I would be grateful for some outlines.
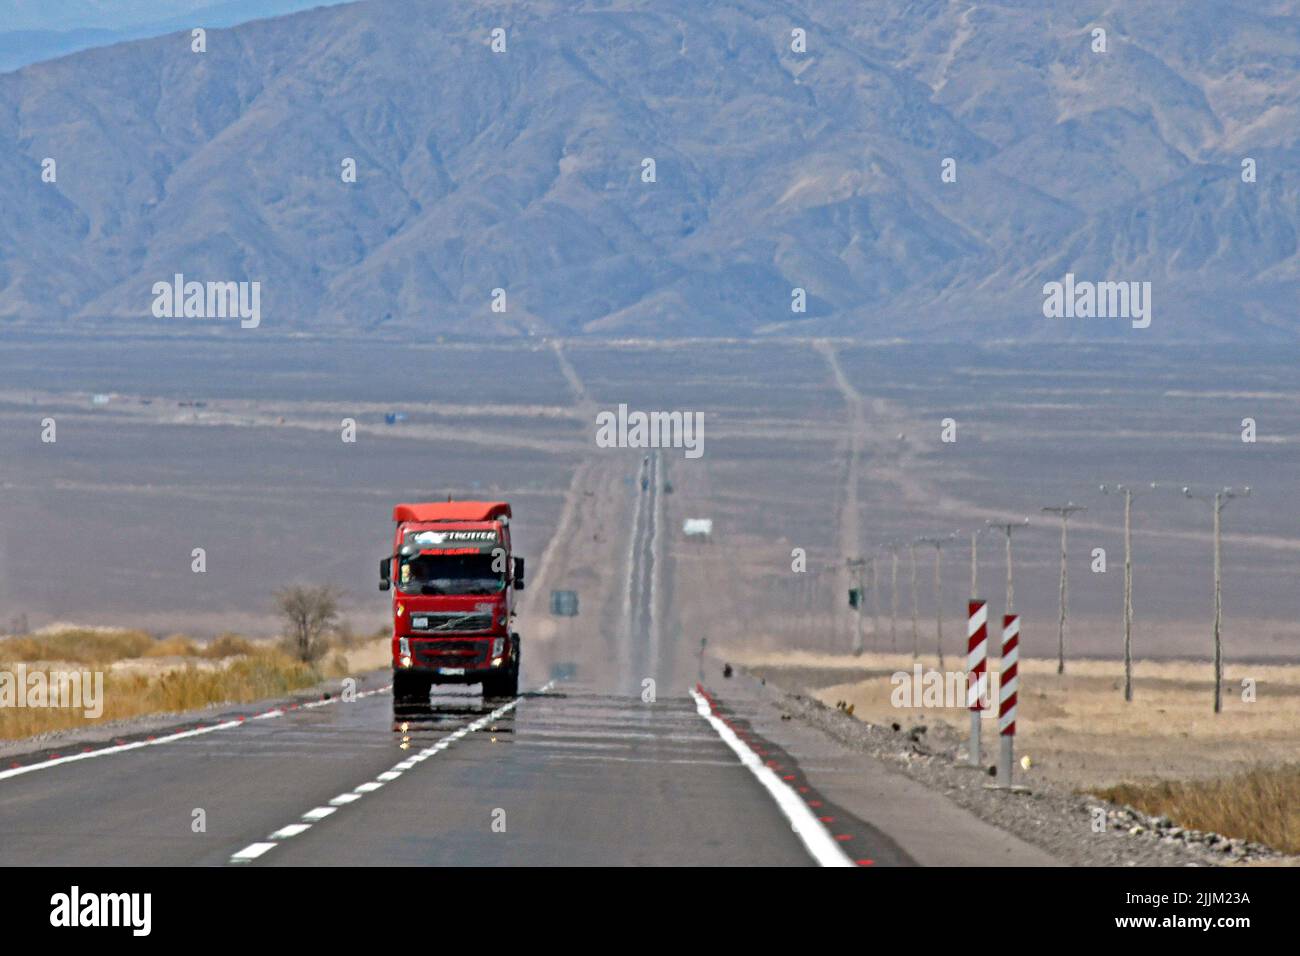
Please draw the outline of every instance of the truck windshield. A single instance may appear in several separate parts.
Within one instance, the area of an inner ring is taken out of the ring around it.
[[[491,553],[453,555],[433,555],[425,554],[401,561],[398,586],[404,593],[419,594],[493,594],[505,589],[505,573],[493,569],[494,558]]]

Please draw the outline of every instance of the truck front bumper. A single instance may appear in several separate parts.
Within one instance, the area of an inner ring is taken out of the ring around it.
[[[517,660],[514,642],[500,635],[478,638],[434,639],[408,638],[394,640],[394,672],[414,673],[429,677],[436,683],[478,683],[485,677],[507,673]]]
[[[485,679],[509,672],[509,662],[503,662],[501,666],[475,669],[463,668],[433,667],[419,666],[395,667],[393,672],[416,674],[430,678],[434,684],[469,684],[480,683]]]

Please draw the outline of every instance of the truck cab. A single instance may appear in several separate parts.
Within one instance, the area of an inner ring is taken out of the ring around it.
[[[506,502],[449,501],[445,502],[397,504],[392,512],[395,525],[392,552],[380,562],[380,590],[392,590],[394,698],[399,703],[423,703],[435,683],[481,684],[484,698],[511,697],[517,694],[520,663],[520,639],[511,627],[516,611],[515,592],[524,588],[524,560],[512,555],[510,530],[511,508]]]

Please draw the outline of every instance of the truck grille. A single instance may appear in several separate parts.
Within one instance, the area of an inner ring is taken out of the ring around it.
[[[492,616],[490,612],[412,612],[411,617],[411,630],[423,633],[484,631],[490,629],[492,625]]]
[[[486,661],[491,642],[486,640],[470,641],[439,640],[437,641],[422,641],[414,644],[416,663],[427,666],[475,668]]]

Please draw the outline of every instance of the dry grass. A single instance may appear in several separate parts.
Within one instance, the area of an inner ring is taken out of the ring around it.
[[[45,632],[0,640],[0,660],[15,661],[57,661],[80,664],[107,664],[123,659],[145,656],[157,642],[151,635],[142,630],[116,629],[70,628],[51,632]]]
[[[95,719],[86,719],[83,707],[0,708],[0,739],[19,739],[57,730],[83,728],[94,723],[160,713],[182,712],[219,704],[232,704],[281,697],[334,677],[382,667],[388,660],[388,640],[360,638],[347,632],[329,644],[331,652],[313,664],[305,664],[279,648],[227,633],[202,646],[180,633],[158,640],[142,630],[99,628],[69,628],[0,640],[0,661],[25,662],[28,674],[64,670],[103,672],[103,713]],[[0,671],[13,671],[13,664],[0,663]]]
[[[254,652],[255,646],[248,640],[238,635],[226,633],[220,635],[203,648],[202,655],[208,658],[217,659],[247,655]]]
[[[1279,766],[1300,762],[1300,666],[1226,663],[1222,714],[1212,712],[1211,664],[1186,661],[1140,661],[1135,664],[1134,701],[1125,703],[1122,693],[1122,664],[1095,660],[1070,662],[1065,676],[1055,674],[1055,660],[1022,658],[1016,752],[1032,756],[1036,770],[1075,788],[1086,789],[1135,782],[1229,776],[1260,766]],[[891,675],[912,671],[911,655],[865,654],[861,656],[730,651],[727,659],[770,675],[779,683],[794,683],[831,705],[841,700],[854,705],[856,717],[876,723],[947,723],[964,736],[969,724],[965,706],[926,709],[893,707]],[[1242,699],[1241,680],[1254,679],[1257,698],[1251,703]],[[1000,664],[995,656],[988,661],[995,696]],[[947,668],[965,669],[963,660],[948,658]],[[925,669],[937,667],[934,656],[919,659]]]
[[[145,631],[136,629],[70,627],[23,636],[0,639],[0,661],[49,662],[85,665],[106,665],[135,660],[166,657],[174,657],[217,660],[254,654],[265,648],[267,642],[254,642],[238,634],[224,633],[205,644],[200,644],[185,634],[175,634],[157,639]],[[325,644],[325,649],[347,652],[363,647],[389,633],[382,628],[373,635],[359,635],[341,627]]]
[[[0,708],[0,739],[19,739],[50,731],[80,728],[96,723],[145,715],[193,710],[216,704],[242,703],[283,696],[348,672],[346,659],[339,654],[316,666],[304,664],[277,650],[267,649],[237,658],[225,667],[199,667],[192,663],[153,673],[109,670],[103,674],[103,714],[92,722],[80,708]],[[7,665],[0,665],[0,670],[12,669]]]
[[[391,668],[392,660],[391,635],[386,633],[381,636],[370,639],[336,655],[346,659],[349,670],[354,673]]]
[[[199,655],[200,651],[191,639],[183,635],[173,635],[156,641],[144,652],[144,657],[194,657]]]
[[[346,652],[371,643],[381,638],[390,638],[392,633],[391,625],[386,624],[368,633],[357,633],[347,621],[343,621],[334,630],[329,642],[331,647],[337,648]]]
[[[1268,845],[1292,854],[1300,854],[1300,763],[1272,768],[1258,768],[1230,777],[1208,780],[1165,782],[1150,784],[1123,784],[1091,791],[1097,796],[1114,803],[1128,805],[1149,814],[1164,815],[1185,828],[1216,832],[1230,837],[1241,838]]]

